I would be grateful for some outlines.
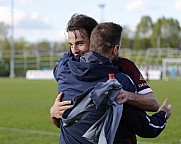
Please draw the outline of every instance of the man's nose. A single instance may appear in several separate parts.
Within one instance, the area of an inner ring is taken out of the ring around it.
[[[79,48],[76,46],[72,46],[72,52],[75,53],[79,52]]]

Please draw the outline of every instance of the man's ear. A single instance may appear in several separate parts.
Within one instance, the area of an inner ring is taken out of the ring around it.
[[[118,44],[117,46],[116,44],[112,49],[112,54],[113,56],[117,55],[119,48]]]

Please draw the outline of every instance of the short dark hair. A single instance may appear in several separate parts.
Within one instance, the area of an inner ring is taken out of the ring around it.
[[[73,15],[72,15],[71,19],[68,21],[66,30],[67,32],[72,31],[79,30],[79,31],[83,29],[85,30],[88,37],[90,38],[91,33],[92,31],[98,24],[96,20],[86,15],[82,14],[75,14]]]
[[[123,27],[119,25],[112,22],[104,22],[106,23],[101,23],[97,25],[94,29],[91,34],[90,43],[90,49],[97,52],[98,53],[104,56],[109,52],[110,52],[111,48],[117,45],[120,46],[121,38],[122,28]]]

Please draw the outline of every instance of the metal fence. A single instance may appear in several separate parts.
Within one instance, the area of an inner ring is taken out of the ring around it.
[[[48,51],[28,50],[15,50],[14,55],[14,63],[15,73],[24,73],[28,70],[47,69],[53,69],[56,63],[59,59],[62,56],[63,52],[53,51],[52,50]],[[181,58],[181,51],[180,49],[166,48],[150,48],[146,50],[132,50],[128,48],[121,48],[120,53],[120,57],[125,57],[135,62],[136,65],[141,68],[148,64],[153,68],[157,68],[161,66],[162,64],[162,60],[165,58]],[[10,51],[5,51],[0,50],[0,73],[7,72],[5,73],[9,72],[10,66]]]

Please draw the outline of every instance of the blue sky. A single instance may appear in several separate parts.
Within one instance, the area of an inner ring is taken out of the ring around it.
[[[141,17],[147,15],[151,17],[154,23],[158,18],[165,16],[167,18],[173,18],[178,20],[181,25],[181,0],[119,0],[14,0],[14,37],[15,39],[23,37],[27,40],[32,42],[40,40],[45,39],[52,41],[61,41],[65,39],[64,33],[67,22],[74,13],[81,13],[85,14],[94,18],[99,22],[103,19],[105,21],[111,21],[120,24],[120,25],[129,27],[133,32],[136,26],[141,19]],[[11,0],[0,0],[0,22],[4,22],[7,24],[11,24]],[[99,6],[100,4],[104,4],[105,6],[102,10]]]

